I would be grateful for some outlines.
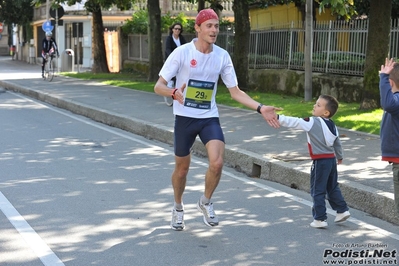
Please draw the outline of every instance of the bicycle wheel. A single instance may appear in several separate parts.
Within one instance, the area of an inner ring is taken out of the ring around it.
[[[46,80],[47,80],[48,76],[48,63],[49,62],[45,63],[45,66],[43,74],[43,79]]]
[[[46,80],[48,79],[49,67],[48,68],[49,64],[49,60],[47,54],[46,57],[42,60],[47,60],[43,63],[45,64],[44,67],[43,79]]]
[[[164,100],[167,106],[172,106],[173,104],[173,99],[170,97],[168,97],[164,96]]]
[[[48,72],[47,79],[50,83],[53,79],[54,75],[54,62],[52,58],[51,58],[48,63]]]
[[[169,97],[164,96],[164,100],[167,106],[171,106],[173,105],[173,101],[172,97],[169,96]],[[168,87],[172,89],[173,87],[174,89],[174,80],[170,80],[167,85]]]

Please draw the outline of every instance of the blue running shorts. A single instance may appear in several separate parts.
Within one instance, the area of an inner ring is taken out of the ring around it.
[[[200,119],[181,116],[175,115],[174,138],[174,151],[176,156],[180,157],[184,157],[190,154],[190,150],[197,136],[198,135],[205,146],[210,140],[219,140],[225,143],[225,141],[222,129],[220,125],[219,117],[206,118]]]

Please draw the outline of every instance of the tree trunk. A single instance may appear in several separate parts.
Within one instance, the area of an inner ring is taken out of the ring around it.
[[[109,73],[106,55],[104,36],[104,29],[103,25],[102,14],[100,5],[96,4],[95,3],[96,7],[92,9],[93,25],[92,50],[93,56],[93,60],[92,73]]]
[[[312,101],[312,95],[313,87],[312,89],[313,71],[312,65],[313,41],[313,0],[306,0],[305,25],[305,40],[304,63],[305,68],[304,95],[304,101]]]
[[[388,57],[389,49],[389,33],[390,35],[392,0],[381,0],[379,1],[370,1],[369,27],[367,41],[367,45],[365,66],[363,83],[364,87],[360,109],[364,110],[377,108],[380,107],[379,86],[379,78],[378,71],[380,70],[380,66],[385,62],[385,58]]]
[[[221,19],[223,8],[223,6],[221,4],[221,0],[211,0],[210,4],[210,8],[212,8],[217,14],[219,18],[220,19]]]
[[[234,0],[233,5],[235,24],[234,48],[233,57],[233,61],[235,68],[237,76],[239,87],[244,90],[248,89],[248,80],[249,82],[248,73],[249,61],[248,57],[249,53],[250,26],[249,13],[249,9],[247,1],[239,0]]]
[[[197,5],[198,6],[197,11],[199,12],[204,9],[205,9],[205,0],[198,0]]]
[[[148,0],[147,5],[149,17],[149,29],[148,33],[149,43],[149,72],[148,81],[157,81],[159,77],[159,72],[162,67],[163,63],[162,44],[161,21],[161,13],[159,4],[159,0]]]

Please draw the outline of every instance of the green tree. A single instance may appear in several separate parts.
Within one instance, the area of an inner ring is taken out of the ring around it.
[[[149,21],[148,16],[149,18],[148,10],[141,10],[134,13],[133,12],[132,19],[126,20],[125,24],[121,27],[124,34],[128,35],[129,34],[148,34],[149,25]],[[169,33],[169,27],[175,22],[180,22],[184,28],[184,32],[189,32],[193,33],[194,29],[193,25],[194,21],[193,19],[189,19],[184,13],[180,13],[176,16],[172,16],[168,13],[161,17],[161,33]]]
[[[124,25],[122,26],[122,30],[124,34],[128,35],[129,34],[147,34],[148,32],[149,23],[148,18],[148,10],[141,10],[136,12],[132,14],[132,19],[128,19]]]
[[[4,22],[7,25],[17,24],[21,25],[25,25],[32,21],[33,15],[33,6],[30,0],[0,0],[0,21]]]
[[[27,32],[31,32],[31,26],[28,24],[32,21],[33,15],[33,5],[30,0],[0,0],[0,21],[4,22],[5,25],[7,25],[9,37],[8,40],[8,44],[11,45],[13,44],[12,37],[12,25],[17,24],[23,27],[24,39],[26,40],[27,36],[26,35]]]

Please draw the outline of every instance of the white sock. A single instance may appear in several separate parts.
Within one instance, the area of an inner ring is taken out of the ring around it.
[[[200,200],[201,204],[204,204],[205,205],[210,203],[210,199],[207,198],[203,195],[202,195]]]
[[[180,204],[174,203],[174,208],[179,211],[183,210],[184,208],[183,207],[183,203]]]

